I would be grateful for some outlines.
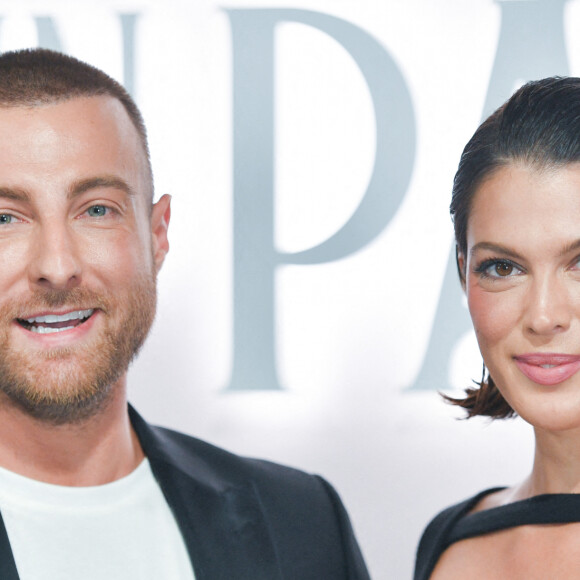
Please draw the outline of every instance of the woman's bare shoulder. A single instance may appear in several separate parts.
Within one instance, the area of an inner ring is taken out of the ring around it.
[[[463,580],[468,577],[480,579],[491,578],[498,578],[495,570],[493,570],[493,563],[495,559],[486,547],[487,542],[485,538],[478,537],[461,541],[453,544],[445,550],[439,559],[429,580]]]
[[[505,578],[512,580],[528,580],[532,578],[578,578],[578,561],[580,557],[580,523],[566,523],[568,524],[529,525],[501,530],[497,532],[462,540],[451,545],[441,556],[429,580],[457,580],[467,578],[482,580]]]
[[[457,580],[467,578],[466,573],[471,578],[485,579],[490,578],[498,578],[498,571],[494,565],[497,561],[498,555],[498,545],[497,534],[492,534],[462,540],[454,543],[442,553],[429,580]],[[503,488],[482,495],[478,502],[473,505],[469,511],[470,514],[503,506],[511,502],[514,495],[514,488]]]

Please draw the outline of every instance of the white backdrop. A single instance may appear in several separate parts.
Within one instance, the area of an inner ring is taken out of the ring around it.
[[[0,5],[0,51],[39,44],[58,48],[101,67],[131,88],[149,127],[157,193],[172,193],[171,251],[161,275],[158,317],[152,335],[130,375],[131,400],[148,420],[176,428],[243,454],[264,457],[325,475],[338,489],[350,513],[373,579],[403,579],[411,577],[415,547],[424,524],[440,508],[490,485],[508,484],[524,477],[532,461],[531,433],[523,422],[456,421],[460,414],[442,403],[435,390],[459,388],[478,378],[481,363],[472,333],[464,331],[464,304],[443,283],[453,239],[447,210],[452,180],[461,149],[490,105],[497,106],[523,79],[580,72],[580,4],[579,0],[311,0],[229,0],[77,0],[1,0]],[[332,260],[293,265],[287,255],[321,244],[348,223],[376,173],[375,156],[383,145],[377,167],[389,169],[373,186],[380,194],[364,217],[384,222],[378,234],[359,246],[348,239],[330,252]],[[440,367],[419,389],[416,382],[430,353]],[[257,40],[264,41],[263,60],[243,61]],[[271,60],[274,81],[249,78]],[[275,21],[270,41],[262,18]],[[259,378],[271,368],[279,381]],[[235,237],[233,231],[247,231],[249,237]],[[270,105],[273,117],[263,128]],[[254,282],[247,295],[239,288]],[[241,367],[232,366],[236,350]],[[264,341],[270,326],[274,340]]]

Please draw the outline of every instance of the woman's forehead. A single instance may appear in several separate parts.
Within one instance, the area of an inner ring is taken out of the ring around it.
[[[468,248],[484,240],[493,243],[506,243],[511,241],[520,245],[550,242],[580,234],[580,164],[575,163],[556,167],[540,168],[519,163],[502,166],[480,185],[475,193],[468,221]]]

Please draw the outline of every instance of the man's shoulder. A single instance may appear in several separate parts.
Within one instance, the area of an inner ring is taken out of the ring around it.
[[[281,492],[296,494],[315,495],[326,502],[335,496],[334,490],[328,482],[318,475],[272,461],[237,454],[187,434],[163,427],[153,426],[153,431],[158,435],[160,440],[167,444],[165,449],[172,459],[179,459],[179,463],[183,468],[187,465],[195,467],[195,474],[199,475],[201,466],[205,475],[211,475],[214,480],[229,482],[249,482],[257,488],[263,496],[271,495],[278,498]]]
[[[241,455],[191,435],[165,427],[157,426],[150,427],[167,446],[166,450],[173,454],[177,453],[184,458],[188,455],[211,462],[215,467],[227,471],[232,469],[238,473],[240,469],[245,473],[250,474],[277,475],[301,477],[307,474],[298,469],[286,466],[272,461]]]
[[[169,428],[151,425],[145,422],[137,427],[137,431],[145,452],[151,461],[161,461],[170,463],[176,468],[200,478],[220,482],[249,482],[264,490],[282,487],[311,492],[315,490],[325,495],[333,492],[330,486],[322,477],[298,469],[267,460],[242,456],[187,434]]]
[[[223,530],[218,543],[227,545],[236,534],[231,534],[241,521],[246,526],[253,522],[254,531],[261,540],[246,545],[242,551],[244,561],[248,560],[247,550],[260,550],[259,560],[263,560],[268,550],[273,550],[276,569],[285,570],[289,577],[309,579],[322,578],[368,580],[369,577],[346,511],[336,491],[322,477],[269,461],[241,456],[186,434],[162,427],[150,426],[131,409],[132,423],[154,473],[171,506],[188,527],[199,521],[212,521],[212,529]],[[278,577],[270,571],[268,577]],[[252,573],[255,578],[265,577]]]

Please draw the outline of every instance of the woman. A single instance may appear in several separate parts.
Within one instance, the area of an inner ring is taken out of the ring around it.
[[[463,152],[454,183],[451,211],[454,220],[459,274],[466,295],[478,342],[488,373],[477,388],[467,389],[465,398],[447,400],[466,409],[469,418],[480,414],[501,419],[517,414],[533,426],[535,437],[535,459],[530,475],[515,487],[490,489],[439,514],[426,529],[418,549],[415,580],[467,578],[580,578],[580,78],[551,78],[526,84],[480,126]]]

